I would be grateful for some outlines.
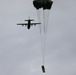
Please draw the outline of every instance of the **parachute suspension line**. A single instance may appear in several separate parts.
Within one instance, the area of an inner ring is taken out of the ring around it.
[[[44,48],[45,50],[44,46],[45,42],[44,44],[44,35],[41,31],[41,45],[42,57],[42,61],[44,66]]]
[[[42,44],[42,51],[43,61],[43,65],[45,61],[45,55],[46,47],[47,35],[48,22],[49,16],[49,10],[43,10],[43,21],[42,32],[41,31],[42,35],[41,33],[42,37],[41,36],[42,40],[41,38]]]
[[[45,56],[46,44],[46,39],[45,26],[45,11],[43,9],[43,19],[42,32],[41,36],[42,35],[41,37],[42,39],[41,38],[42,44],[42,50],[43,62],[43,66],[45,61]]]
[[[43,28],[45,34],[45,10],[43,10]]]
[[[44,18],[44,23],[45,21],[44,30],[46,34],[47,32],[48,25],[49,15],[49,10],[44,10],[44,16],[43,14]]]
[[[39,23],[42,23],[39,25],[41,37],[41,54],[42,52],[41,56],[42,54],[42,60],[44,66],[44,43],[45,45],[44,41],[44,37],[43,33],[44,35],[43,30],[43,21],[42,20],[43,18],[42,11],[43,13],[42,9],[38,9],[40,10],[37,10],[37,18],[38,16]]]
[[[45,58],[45,47],[46,49],[45,42],[45,37],[43,32],[41,35],[41,43],[42,55],[43,64],[44,66]]]
[[[47,27],[49,14],[49,9],[48,11],[46,10],[39,9],[38,11],[37,9],[37,15],[38,19],[41,24],[42,25],[39,25],[41,37],[41,46],[42,56],[42,60],[44,66],[45,61],[45,57],[46,45],[47,32]]]
[[[40,23],[41,23],[40,16],[40,10],[37,10],[37,15],[39,22]],[[39,25],[40,32],[41,34],[41,25]]]
[[[45,44],[45,13],[43,9],[43,65],[45,61],[45,47],[46,49]]]
[[[46,15],[45,19],[46,23],[45,21],[46,26],[45,29],[46,27],[45,31],[47,32],[48,27],[49,15],[50,10],[46,10],[45,13],[45,17]]]
[[[43,22],[42,18],[43,20],[43,15],[42,14],[43,10],[42,9],[38,9],[40,10],[37,10],[37,16],[40,24],[41,23],[40,25],[39,25],[41,37],[41,54],[42,52],[41,56],[42,54],[42,60],[44,66],[44,48],[45,50],[44,46],[45,42],[44,44],[44,37],[43,26]]]

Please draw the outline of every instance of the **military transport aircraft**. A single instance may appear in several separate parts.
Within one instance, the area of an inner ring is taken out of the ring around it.
[[[28,21],[28,23],[19,23],[16,25],[20,25],[25,26],[23,25],[27,26],[28,29],[30,29],[30,27],[37,24],[42,24],[40,23],[32,23],[30,22],[35,20],[28,18],[30,19],[24,21]]]

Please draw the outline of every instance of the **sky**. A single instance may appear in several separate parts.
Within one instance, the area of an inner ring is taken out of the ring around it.
[[[28,17],[35,19],[35,22],[38,22],[37,12],[32,3],[34,1],[32,0],[0,0],[0,75],[41,75],[43,74],[41,69],[42,61],[40,38],[39,26],[32,26],[30,30],[29,31],[26,27],[18,26],[17,27],[17,23],[25,22],[23,21],[29,18]],[[54,3],[53,4],[52,9],[51,7],[48,23],[47,40],[47,42],[45,56],[45,67],[46,71],[45,75],[76,75],[76,0],[53,0]]]

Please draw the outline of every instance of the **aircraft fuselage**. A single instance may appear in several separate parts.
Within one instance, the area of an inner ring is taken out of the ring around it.
[[[35,20],[34,19],[30,19],[26,20],[23,20],[29,22],[27,23],[20,23],[16,25],[20,25],[25,26],[23,25],[27,26],[27,29],[30,29],[30,27],[37,24],[42,24],[40,23],[32,23],[30,22]]]
[[[28,24],[27,28],[30,29],[30,28],[31,24],[30,26],[31,22],[32,21],[28,20]]]

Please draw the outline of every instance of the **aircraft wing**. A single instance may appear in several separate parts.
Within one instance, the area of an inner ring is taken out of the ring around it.
[[[25,24],[25,26],[29,24],[24,23],[20,23],[16,25],[20,25],[24,26]]]
[[[31,23],[31,25],[35,25],[40,24],[42,23]]]

